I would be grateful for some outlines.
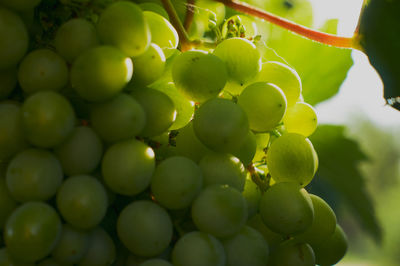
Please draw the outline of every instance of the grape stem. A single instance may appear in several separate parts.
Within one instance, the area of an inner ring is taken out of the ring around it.
[[[214,1],[222,3],[226,6],[231,8],[235,10],[249,15],[263,19],[271,23],[279,26],[309,39],[325,44],[337,47],[344,48],[351,48],[358,49],[359,45],[357,43],[357,34],[352,37],[347,37],[339,36],[318,31],[301,25],[268,12],[250,5],[246,3],[240,1],[234,0],[214,0]]]
[[[253,164],[251,164],[247,166],[247,169],[250,175],[252,180],[259,188],[262,193],[264,193],[269,187],[269,180],[263,180],[260,175],[261,174],[257,172]]]
[[[196,0],[187,0],[186,11],[185,17],[184,24],[183,24],[186,31],[188,31],[189,30],[191,25],[193,21],[194,15],[194,7]]]

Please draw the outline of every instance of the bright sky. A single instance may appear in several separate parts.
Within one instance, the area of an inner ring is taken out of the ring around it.
[[[317,106],[318,118],[321,123],[331,123],[340,124],[348,122],[352,118],[352,114],[361,113],[368,117],[379,126],[400,128],[400,112],[386,105],[383,96],[383,86],[381,81],[375,70],[369,65],[368,58],[362,53],[357,51],[353,51],[354,66],[349,71],[348,76],[341,88],[339,94],[327,101]],[[314,6],[315,22],[316,26],[320,25],[328,18],[339,18],[339,35],[351,36],[357,24],[358,18],[363,0],[311,0]]]

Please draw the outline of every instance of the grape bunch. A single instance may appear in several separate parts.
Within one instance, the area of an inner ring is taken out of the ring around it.
[[[195,49],[180,52],[178,35],[162,6],[152,1],[52,1],[0,0],[0,218],[1,234],[0,265],[49,265],[232,266],[333,265],[343,257],[347,248],[347,241],[332,209],[322,198],[308,193],[304,188],[313,179],[318,167],[318,156],[308,137],[316,130],[317,120],[314,108],[302,100],[300,78],[294,69],[280,61],[272,61],[263,56],[263,51],[250,18],[238,15],[226,20],[224,5],[200,0],[198,4],[208,12],[195,14],[191,35],[216,36],[215,47],[200,46]]]

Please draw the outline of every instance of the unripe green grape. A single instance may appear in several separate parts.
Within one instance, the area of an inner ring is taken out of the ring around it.
[[[203,157],[199,163],[200,168],[203,175],[204,181],[204,186],[211,186],[216,184],[227,185],[236,189],[239,191],[243,191],[245,183],[246,175],[246,171],[243,165],[239,159],[229,154],[221,153],[209,153]]]
[[[68,81],[68,68],[64,59],[56,53],[48,49],[39,49],[31,52],[25,56],[20,65],[18,71],[18,80],[21,87],[26,94],[31,94],[40,91],[52,90],[57,91],[64,87]]]
[[[0,7],[0,70],[4,70],[16,66],[25,54],[28,48],[29,36],[26,27],[24,23],[18,15],[11,11],[5,8]]]
[[[165,260],[159,259],[152,259],[148,260],[138,265],[141,266],[171,266],[173,265],[169,262]]]
[[[10,192],[15,199],[21,202],[32,201],[44,201],[49,199],[55,195],[62,182],[63,174],[60,162],[58,160],[53,154],[46,150],[36,149],[27,149],[17,154],[8,165],[6,177],[7,182],[7,186]]]
[[[169,16],[165,9],[159,4],[155,2],[142,2],[144,3],[140,3],[139,6],[143,11],[150,11],[158,14],[162,16],[168,20],[169,20]]]
[[[102,172],[105,184],[114,192],[120,194],[130,196],[136,195],[143,191],[149,186],[155,167],[154,151],[144,143],[134,139],[127,140],[118,142],[109,147],[105,153],[102,162]]]
[[[260,233],[254,229],[248,226],[244,226],[240,232],[233,236],[222,240],[227,259],[227,266],[262,266],[266,265],[268,261],[269,251],[268,243],[266,241]]]
[[[305,243],[299,243],[295,241],[289,240],[289,241],[282,243],[272,254],[269,260],[269,265],[274,266],[315,266],[316,260],[313,250],[309,244]]]
[[[98,133],[101,138],[107,142],[114,142],[130,138],[139,135],[145,126],[146,122],[146,115],[144,110],[142,107],[131,95],[121,93],[105,102],[94,104],[91,109],[90,117],[94,130]]]
[[[310,136],[317,128],[317,117],[315,109],[310,105],[306,103],[301,102],[297,102],[296,104],[291,107],[287,108],[286,115],[282,118],[287,132],[300,134],[306,137]]]
[[[315,255],[316,263],[322,266],[326,266],[333,265],[339,262],[343,258],[347,251],[348,245],[348,241],[346,236],[342,228],[337,223],[334,233],[327,237],[324,241],[314,245],[312,245]]]
[[[9,8],[17,10],[21,10],[21,11],[34,8],[35,7],[42,1],[40,0],[0,0],[0,4],[1,4]]]
[[[38,92],[26,99],[21,108],[22,118],[22,123],[26,139],[32,144],[39,147],[48,148],[57,146],[63,142],[74,129],[76,119],[73,108],[66,98],[57,93],[50,91],[45,91],[41,92]]]
[[[267,152],[267,162],[268,168],[273,179],[278,182],[286,182],[290,181],[298,183],[299,185],[303,187],[310,183],[313,178],[318,166],[318,158],[311,142],[303,136],[295,133],[286,133],[274,141]]]
[[[167,19],[160,15],[156,13],[149,11],[144,11],[143,14],[149,26],[151,34],[151,41],[156,44],[162,49],[164,53],[166,58],[169,58],[173,53],[174,49],[176,49],[178,45],[179,41],[178,33],[172,25]]]
[[[21,109],[17,104],[2,102],[4,103],[0,103],[0,161],[11,158],[15,154],[24,149],[27,145],[23,132],[23,129],[21,115]]]
[[[258,213],[259,209],[260,200],[262,195],[261,191],[258,186],[254,183],[249,175],[248,175],[246,179],[245,185],[242,194],[243,195],[245,199],[247,204],[248,214],[249,219]]]
[[[54,44],[57,51],[64,59],[70,63],[72,63],[76,57],[77,57],[82,53],[87,50],[98,45],[99,43],[96,30],[93,24],[85,19],[81,18],[73,18],[62,24],[55,34]]]
[[[242,145],[246,139],[249,131],[248,119],[245,113],[240,106],[227,99],[214,98],[202,104],[195,114],[193,121],[193,128],[196,135],[203,144],[214,151],[221,152],[232,152]]]
[[[315,195],[309,194],[313,204],[314,214],[314,219],[311,225],[305,232],[301,234],[296,236],[296,239],[307,243],[312,246],[316,246],[324,241],[328,238],[335,232],[337,220],[336,222],[336,215],[328,204],[321,198]]]
[[[60,146],[56,147],[55,152],[62,166],[64,172],[67,176],[82,174],[90,174],[96,169],[100,162],[103,152],[103,145],[99,137],[90,126],[80,126],[75,128],[73,132],[70,135]]]
[[[255,135],[252,131],[249,131],[249,132],[243,144],[236,150],[232,151],[232,154],[238,158],[239,158],[245,167],[249,165],[252,161],[256,153],[256,149],[257,145]]]
[[[71,69],[71,83],[73,87],[83,99],[94,102],[104,101],[114,96],[123,89],[123,88],[131,79],[133,72],[133,67],[132,60],[119,50],[111,46],[97,46],[99,47],[92,48],[79,55],[74,62]]]
[[[226,185],[214,185],[205,188],[195,200],[193,203],[191,212],[193,221],[199,230],[206,232],[221,238],[231,236],[240,231],[247,219],[248,214],[246,201],[239,191]]]
[[[9,255],[9,253],[6,248],[7,247],[4,247],[0,249],[0,265],[5,266],[33,266],[36,264],[32,263],[25,263],[17,261]],[[39,264],[39,266],[43,265],[41,264]],[[46,266],[45,264],[44,266]],[[57,264],[56,266],[58,266]]]
[[[35,262],[48,256],[58,241],[61,234],[62,224],[57,212],[49,205],[41,202],[28,202],[18,207],[11,215],[8,219],[4,231],[4,237],[8,253],[13,257],[24,262]]]
[[[7,219],[13,211],[17,206],[17,202],[15,200],[12,196],[7,187],[6,180],[5,178],[1,177],[0,180],[0,230],[4,229],[3,228],[6,223]],[[2,265],[1,262],[0,265]]]
[[[121,1],[109,5],[100,15],[97,25],[97,30],[100,38],[103,43],[115,46],[128,56],[137,56],[145,52],[150,44],[151,37],[150,29],[147,20],[139,6],[131,2],[125,1]]]
[[[203,232],[195,231],[186,234],[178,240],[174,247],[172,254],[172,261],[174,266],[224,266],[226,262],[226,258],[223,246],[219,240],[213,236]]]
[[[270,187],[263,195],[260,202],[260,214],[265,224],[273,231],[286,236],[293,235],[305,232],[312,224],[314,217],[314,212],[312,202],[309,195],[306,190],[302,188],[297,184],[293,182],[281,182],[283,183],[278,183]]]
[[[270,83],[258,82],[247,86],[240,95],[238,99],[238,103],[246,113],[249,120],[250,129],[260,132],[264,132],[271,131],[282,119],[285,113],[287,104],[285,96],[282,91],[276,86]]]
[[[117,230],[119,238],[121,241],[133,254],[148,257],[155,256],[163,252],[167,248],[171,241],[173,232],[173,228],[171,219],[168,213],[161,207],[150,201],[135,201],[124,208],[118,217],[117,226]]]
[[[98,225],[105,216],[107,207],[107,195],[104,187],[96,178],[84,175],[79,175],[77,176],[69,177],[61,186],[57,193],[56,200],[58,209],[64,219],[73,226],[80,229],[91,229]]]
[[[135,72],[132,77],[131,83],[135,86],[145,86],[150,84],[154,82],[161,77],[164,72],[166,59],[164,54],[161,48],[155,43],[151,43],[148,49],[142,54],[136,57],[133,57],[133,63],[135,68]]]
[[[190,100],[201,103],[209,99],[216,97],[223,89],[227,80],[227,71],[224,62],[216,56],[212,54],[209,54],[203,51],[197,51],[191,50],[178,55],[173,64],[172,69],[172,77],[177,88]]]
[[[254,82],[266,82],[271,83],[279,87],[284,93],[286,97],[288,106],[293,106],[299,99],[302,89],[301,79],[295,70],[288,66],[280,62],[273,61],[269,61],[262,64],[262,69],[255,78]]]
[[[9,96],[16,86],[17,82],[17,69],[13,67],[4,70],[0,70],[0,100],[6,99]]]

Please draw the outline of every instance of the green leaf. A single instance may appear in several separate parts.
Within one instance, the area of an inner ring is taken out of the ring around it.
[[[321,125],[317,130],[310,138],[317,152],[319,159],[319,167],[317,173],[317,178],[323,179],[327,183],[341,196],[354,215],[358,222],[374,239],[378,244],[382,239],[382,232],[374,210],[374,206],[369,194],[366,192],[365,180],[358,168],[359,163],[367,159],[366,155],[362,152],[357,142],[345,136],[345,129],[343,126]]]
[[[332,47],[311,41],[283,29],[280,29],[280,37],[275,39],[273,35],[266,44],[276,50],[278,54],[284,58],[299,74],[302,80],[303,86],[303,95],[305,101],[313,105],[328,99],[336,94],[347,75],[348,71],[353,64],[351,56],[351,50]],[[328,20],[321,30],[327,32],[336,33],[337,25],[337,20]],[[278,31],[275,25],[270,27],[274,29],[271,33],[276,34]]]
[[[364,6],[359,23],[359,30],[360,44],[363,48],[368,56],[371,63],[379,73],[384,84],[384,96],[389,104],[400,111],[400,70],[399,66],[400,58],[400,7],[400,1],[396,0],[371,0]]]

